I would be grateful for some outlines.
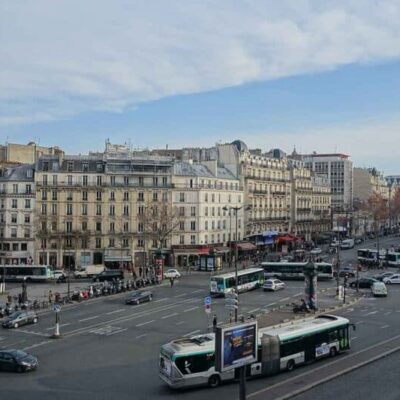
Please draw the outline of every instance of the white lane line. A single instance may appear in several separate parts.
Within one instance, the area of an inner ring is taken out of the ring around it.
[[[281,302],[285,301],[290,300],[290,297],[285,297],[287,298],[283,298],[278,301]]]
[[[393,311],[389,311],[383,314],[386,315],[384,316],[391,314],[392,312]]]
[[[378,311],[372,311],[370,312],[365,314],[362,316],[367,316],[372,315],[378,313]]]
[[[396,313],[400,313],[400,310],[396,310]]]
[[[163,302],[164,301],[169,300],[169,298],[164,298],[160,299],[153,301],[153,303]]]
[[[176,298],[182,297],[187,295],[187,293],[183,293],[175,296],[173,297]]]
[[[384,325],[379,328],[381,329],[385,329],[390,327],[390,325]]]
[[[181,325],[185,323],[185,321],[180,321],[175,324],[177,325]]]
[[[276,305],[276,302],[272,302],[274,303],[267,304],[267,307],[271,306]]]
[[[136,325],[136,327],[140,327],[151,323],[156,321],[154,320],[150,320],[152,321],[147,321]]]
[[[16,330],[19,332],[20,332],[34,335],[44,337],[48,337],[48,335],[43,333],[35,332],[26,330],[18,329]]]
[[[359,321],[355,322],[355,325],[362,324],[365,322],[363,321]]]
[[[255,308],[255,309],[248,311],[248,313],[252,313],[260,310],[260,308]]]
[[[185,337],[190,336],[200,332],[200,330],[197,330],[190,332],[182,336]]]
[[[127,330],[127,328],[121,328],[123,329],[116,330],[109,333],[106,333],[105,336],[109,336],[123,332]]]
[[[359,337],[351,337],[351,340],[355,340]]]
[[[295,293],[293,297],[295,297],[299,296],[304,295],[304,292],[300,292],[296,294]]]
[[[194,306],[196,307],[192,307],[183,311],[184,312],[189,312],[194,310],[200,308],[199,306]]]
[[[111,311],[106,313],[106,315],[110,315],[122,312],[123,312],[127,309],[116,309],[118,310]]]
[[[178,313],[171,313],[173,314],[166,315],[161,317],[161,319],[165,319],[173,317],[178,315]]]
[[[27,350],[39,347],[40,346],[44,345],[51,342],[51,340],[47,341],[44,341],[30,346],[26,347],[23,349],[24,351]]]
[[[142,334],[137,336],[136,335],[136,339],[142,338],[148,335],[146,334]]]
[[[78,320],[78,322],[82,322],[91,320],[101,317],[99,316],[91,316],[93,317],[89,317],[82,319]]]
[[[72,323],[63,323],[65,324],[60,324],[59,326],[60,328],[63,327],[70,325]],[[54,330],[55,328],[55,326],[51,326],[53,327],[46,328],[46,330]]]
[[[191,293],[198,293],[206,291],[203,289],[198,289],[200,290],[196,290]]]

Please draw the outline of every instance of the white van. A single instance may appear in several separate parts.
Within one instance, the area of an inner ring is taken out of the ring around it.
[[[344,250],[349,249],[350,249],[354,248],[355,242],[353,238],[349,238],[351,239],[344,239],[340,244],[340,248]]]
[[[91,265],[83,266],[79,269],[74,272],[74,277],[78,279],[79,278],[90,278],[96,276],[105,270],[105,266],[100,264],[101,265]]]
[[[371,287],[371,290],[374,297],[386,297],[387,295],[387,289],[385,283],[381,282],[374,282]]]

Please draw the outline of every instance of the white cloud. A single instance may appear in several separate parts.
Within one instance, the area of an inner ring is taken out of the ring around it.
[[[325,0],[256,0],[238,1],[122,0],[3,0],[0,4],[0,103],[1,107],[0,124],[7,124],[60,118],[81,112],[95,110],[119,111],[143,102],[173,95],[211,90],[258,80],[264,80],[330,69],[349,63],[374,62],[400,56],[400,2],[396,0],[333,1]]]

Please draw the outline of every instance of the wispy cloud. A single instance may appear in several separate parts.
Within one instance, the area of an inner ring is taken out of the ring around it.
[[[118,112],[141,103],[173,95],[207,91],[259,80],[265,80],[332,69],[345,64],[375,62],[400,56],[400,4],[398,0],[331,1],[315,0],[250,0],[241,2],[224,0],[215,1],[143,0],[14,0],[0,3],[1,40],[0,45],[0,124],[6,125],[61,118],[92,110],[106,110]]]

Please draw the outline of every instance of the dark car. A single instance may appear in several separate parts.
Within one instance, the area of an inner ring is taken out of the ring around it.
[[[355,277],[356,275],[356,271],[354,268],[350,267],[342,267],[339,271],[339,277],[345,277],[346,275],[349,277]],[[336,278],[337,273],[335,270],[334,275]]]
[[[27,353],[21,350],[11,349],[13,350],[0,350],[0,370],[4,371],[8,371],[23,372],[36,369],[38,365],[38,359],[34,356]]]
[[[371,288],[371,287],[374,282],[378,282],[376,279],[372,278],[361,278],[358,280],[359,284],[359,288]],[[352,281],[349,286],[352,288],[356,288],[357,286],[357,281]]]
[[[93,281],[96,282],[113,281],[120,280],[124,279],[124,274],[122,270],[115,269],[117,270],[105,270],[93,278]]]
[[[130,297],[125,300],[125,304],[135,304],[137,305],[144,302],[148,302],[152,300],[153,296],[152,291],[148,291],[144,290],[146,291],[138,291],[133,293]]]
[[[3,320],[2,324],[3,328],[17,328],[20,326],[33,323],[34,324],[38,323],[38,318],[37,314],[33,311],[19,311],[12,313],[10,316]]]

